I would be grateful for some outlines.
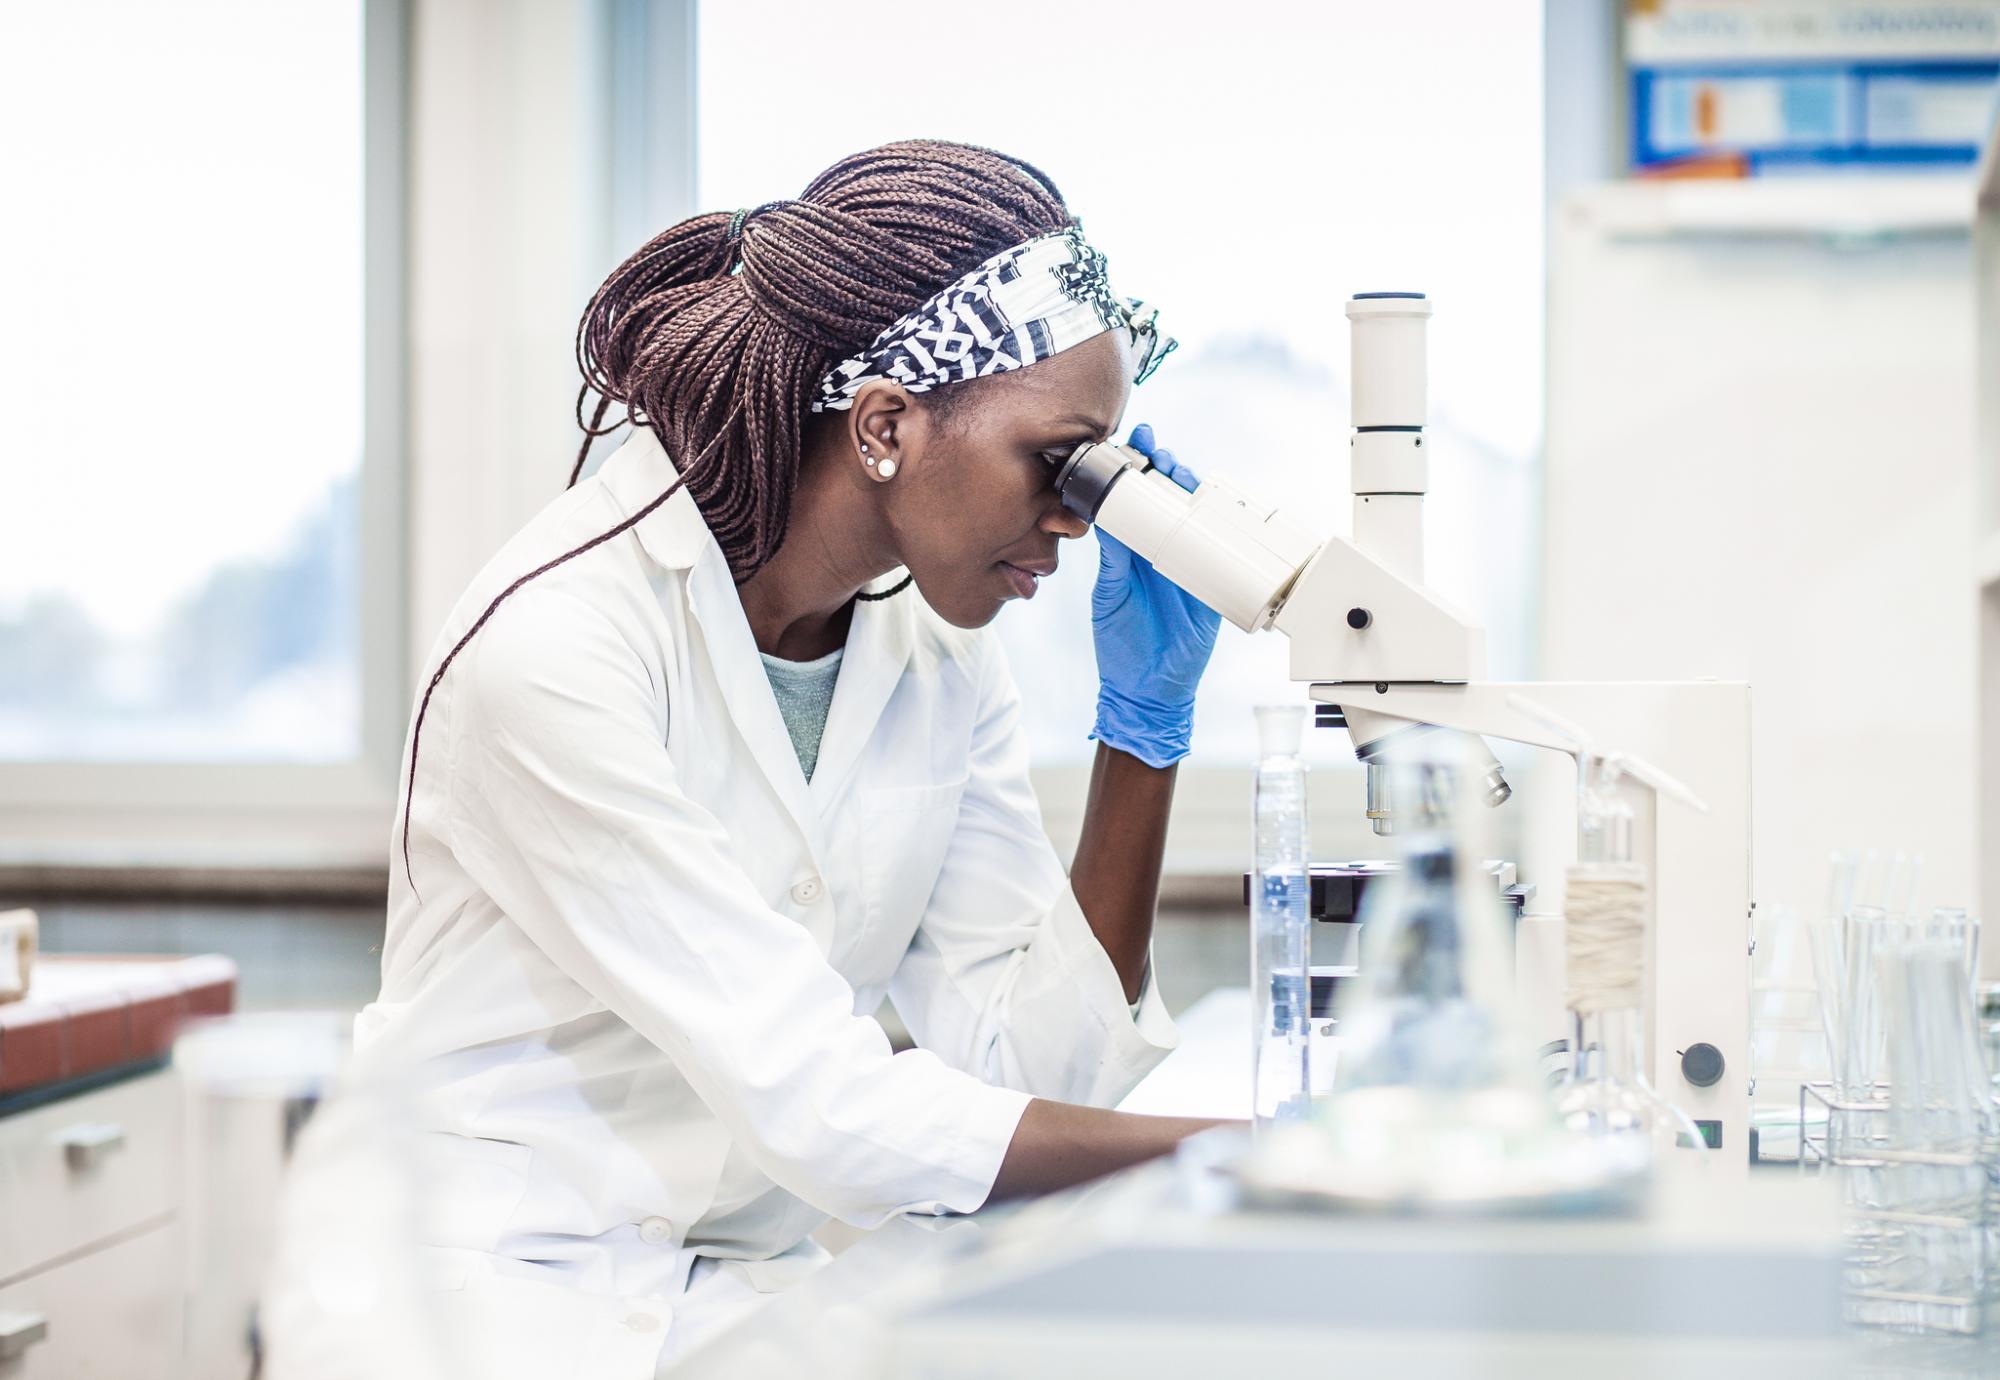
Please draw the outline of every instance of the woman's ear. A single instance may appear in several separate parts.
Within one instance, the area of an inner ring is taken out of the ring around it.
[[[854,460],[867,476],[878,481],[891,480],[904,464],[912,430],[920,427],[920,409],[915,407],[911,396],[901,385],[885,380],[872,380],[857,393],[848,412],[848,438]]]

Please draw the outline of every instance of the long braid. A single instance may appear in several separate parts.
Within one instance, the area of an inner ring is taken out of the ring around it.
[[[575,354],[583,382],[574,410],[584,439],[568,478],[572,487],[581,475],[592,441],[629,423],[653,429],[680,464],[676,482],[625,520],[516,579],[494,598],[442,659],[425,686],[413,727],[401,825],[401,852],[411,887],[410,822],[422,729],[432,697],[453,662],[505,600],[529,582],[626,532],[686,488],[740,583],[770,560],[784,540],[799,467],[807,403],[824,371],[953,280],[1002,249],[1066,225],[1071,218],[1053,181],[1031,165],[992,150],[942,141],[897,142],[843,159],[819,175],[796,200],[774,201],[745,212],[700,214],[661,233],[614,270],[593,296],[579,324]],[[615,400],[626,414],[608,427],[604,418]],[[583,406],[593,390],[600,397],[587,423]],[[883,598],[908,586],[908,577],[888,591],[859,598]]]

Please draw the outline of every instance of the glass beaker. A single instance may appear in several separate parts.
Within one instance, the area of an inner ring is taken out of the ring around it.
[[[1960,916],[1906,923],[1879,934],[1874,968],[1887,1068],[1887,1109],[1866,1159],[1846,1172],[1864,1175],[1867,1198],[1851,1202],[1849,1314],[1859,1322],[1965,1334],[1981,1329],[1989,1269],[1984,1155],[1992,1130],[1992,1106],[1967,973],[1967,920]]]

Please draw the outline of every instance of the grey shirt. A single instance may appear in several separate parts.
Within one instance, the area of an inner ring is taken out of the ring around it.
[[[829,654],[809,662],[795,662],[760,653],[782,717],[806,780],[812,778],[844,648],[837,648]]]

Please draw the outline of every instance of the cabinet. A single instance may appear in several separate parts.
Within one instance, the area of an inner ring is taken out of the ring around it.
[[[180,1101],[170,1072],[156,1069],[0,1118],[0,1380],[47,1377],[73,1380],[167,1374],[179,1366],[182,1268],[177,1209],[181,1179]]]
[[[176,1374],[180,1355],[180,1253],[178,1224],[170,1218],[0,1288],[0,1354],[11,1345],[4,1339],[12,1328],[20,1339],[32,1334],[20,1328],[25,1319],[39,1319],[39,1338],[25,1341],[12,1359],[0,1359],[0,1380],[124,1380]]]

